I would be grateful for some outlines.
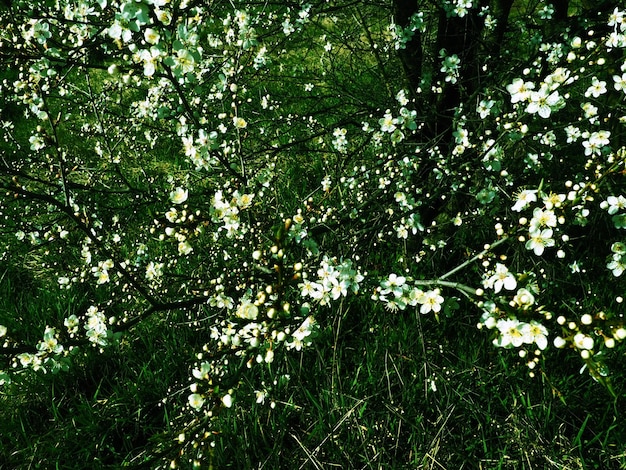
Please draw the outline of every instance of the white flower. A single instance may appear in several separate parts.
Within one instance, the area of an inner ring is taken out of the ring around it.
[[[191,407],[197,410],[199,410],[203,405],[205,400],[202,396],[196,393],[188,395],[188,401]]]
[[[170,201],[174,204],[181,204],[185,202],[187,200],[188,196],[188,190],[184,189],[178,186],[175,190],[170,193]]]
[[[594,96],[592,97],[597,98],[601,95],[607,92],[606,83],[605,81],[598,81],[597,77],[593,77],[592,81],[592,85],[587,89],[585,93],[585,97]]]
[[[567,143],[569,143],[576,142],[581,136],[581,132],[579,128],[571,125],[569,125],[564,129],[566,133],[567,139]]]
[[[618,211],[626,208],[626,198],[621,195],[617,196],[609,196],[606,201],[608,208],[607,212],[611,215],[615,215]]]
[[[513,299],[514,304],[522,309],[526,309],[533,305],[535,301],[534,295],[531,292],[524,288],[520,288],[517,292]]]
[[[209,377],[209,373],[211,370],[211,365],[209,362],[205,362],[200,365],[200,369],[193,369],[192,371],[192,375],[199,380],[207,380]]]
[[[558,221],[556,216],[553,211],[548,209],[544,210],[540,208],[535,208],[533,212],[533,216],[530,222],[530,230],[538,229],[542,227],[556,227]]]
[[[614,81],[614,86],[615,90],[620,91],[620,90],[626,93],[626,73],[623,73],[621,77],[616,75],[612,77]]]
[[[45,147],[45,142],[43,138],[38,135],[34,135],[29,138],[30,145],[31,150],[39,150]]]
[[[517,287],[517,282],[513,274],[509,272],[508,268],[504,265],[500,263],[496,264],[495,274],[488,279],[487,282],[488,285],[493,287],[495,293],[499,293],[503,287],[508,290],[513,290]]]
[[[143,61],[144,71],[144,76],[150,77],[154,75],[156,71],[156,66],[158,61],[160,60],[161,52],[158,48],[152,47],[148,50],[142,50],[138,52],[137,56],[138,60]]]
[[[543,254],[545,248],[554,246],[555,242],[552,238],[553,233],[553,229],[545,229],[543,230],[535,229],[529,232],[530,238],[526,243],[525,247],[530,250],[534,251],[535,255],[540,256]]]
[[[619,255],[623,255],[626,254],[626,245],[622,242],[616,242],[611,245],[611,251]]]
[[[617,6],[609,16],[608,26],[613,27],[617,30],[618,26],[623,32],[626,28],[626,14],[624,11],[620,11]]]
[[[160,38],[160,37],[159,33],[155,30],[151,28],[147,28],[144,32],[144,38],[146,42],[153,45],[158,43]]]
[[[539,91],[530,93],[530,102],[525,110],[530,114],[534,114],[537,113],[541,117],[545,119],[549,117],[553,110],[557,108],[561,100],[558,91],[553,91],[552,93],[548,94],[550,90],[546,85],[542,85]]]
[[[330,293],[331,297],[335,300],[339,299],[342,296],[347,296],[347,290],[348,284],[344,281],[338,282],[340,281],[336,278],[333,277],[329,279],[331,284],[330,289]]]
[[[256,403],[258,404],[262,404],[264,403],[267,396],[267,393],[268,392],[256,390],[258,391],[255,391]]]
[[[94,276],[98,279],[96,284],[103,284],[107,283],[110,279],[108,272],[106,269],[98,268],[95,267],[91,269],[94,273]]]
[[[541,324],[535,321],[531,321],[529,329],[532,336],[534,342],[536,343],[540,350],[544,350],[548,344],[547,335],[548,337],[548,330]]]
[[[178,250],[179,254],[183,255],[187,255],[191,253],[193,251],[193,247],[186,241],[180,241],[178,245]]]
[[[171,23],[172,17],[171,13],[167,10],[163,10],[156,8],[154,11],[155,15],[160,22],[167,26]]]
[[[577,333],[574,337],[574,345],[579,349],[588,350],[592,350],[594,346],[594,342],[593,338],[582,333]]]
[[[403,89],[396,94],[396,99],[402,107],[407,105],[409,101],[406,96],[406,91]]]
[[[519,212],[523,209],[527,207],[531,202],[537,202],[537,190],[523,190],[519,193],[518,193],[516,202],[512,208],[513,211]]]
[[[534,89],[534,83],[530,82],[525,82],[519,78],[515,78],[512,83],[506,86],[507,91],[511,94],[511,103],[514,104],[518,102],[525,101],[529,98],[532,89]]]
[[[230,394],[226,394],[221,400],[225,407],[229,408],[232,407],[233,401],[232,397]]]
[[[393,292],[394,297],[400,297],[403,293],[404,290],[403,287],[406,281],[406,278],[402,276],[398,276],[394,273],[389,275],[388,280],[381,282],[381,286],[383,289],[380,294],[385,295]]]
[[[529,344],[534,341],[529,324],[527,323],[521,322],[516,319],[502,319],[497,321],[496,326],[501,334],[499,337],[494,340],[494,345],[501,347],[519,347],[523,344]]]
[[[307,280],[299,285],[301,292],[301,296],[305,297],[309,296],[315,299],[321,299],[324,294],[323,286],[321,284]]]
[[[258,317],[258,307],[249,301],[248,300],[244,300],[237,309],[236,314],[237,317],[245,319],[254,320]]]
[[[347,151],[348,143],[346,136],[347,132],[346,128],[335,128],[332,135],[336,138],[332,142],[333,147],[339,152],[344,153]]]
[[[596,116],[598,112],[598,108],[590,103],[586,102],[580,106],[584,113],[586,119],[590,119],[593,123],[593,118]]]
[[[439,289],[429,291],[425,292],[419,299],[418,301],[421,305],[420,309],[420,313],[424,314],[428,313],[432,311],[436,313],[440,312],[444,298],[440,294]]]
[[[162,268],[163,270],[163,263],[155,263],[151,260],[148,265],[146,267],[146,278],[149,280],[153,280],[160,277],[163,273]]]
[[[484,119],[491,114],[491,111],[494,105],[495,105],[495,101],[491,100],[481,100],[477,108],[477,113],[480,115],[481,119]]]
[[[613,260],[607,264],[607,268],[612,271],[613,275],[617,277],[621,276],[626,269],[626,265],[624,262],[623,257],[619,254],[613,254]]]
[[[597,132],[592,133],[587,141],[583,142],[583,146],[585,147],[585,156],[596,155],[600,155],[602,147],[609,145],[610,141],[609,138],[611,132],[602,130]]]
[[[322,181],[321,182],[321,186],[323,191],[326,192],[330,190],[332,182],[330,176],[326,175]]]

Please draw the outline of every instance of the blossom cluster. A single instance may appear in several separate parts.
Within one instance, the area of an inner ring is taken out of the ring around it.
[[[238,191],[234,191],[230,200],[225,199],[222,191],[218,189],[212,199],[211,217],[214,222],[223,224],[220,230],[225,230],[227,237],[231,238],[236,235],[241,236],[246,233],[245,228],[241,226],[239,214],[241,210],[249,209],[255,194],[243,194]]]
[[[570,201],[576,197],[574,190],[569,195],[553,193],[547,194],[542,192],[540,195],[543,206],[534,208],[530,221],[525,217],[520,218],[519,223],[522,225],[528,225],[528,238],[525,243],[526,249],[533,251],[535,255],[541,256],[547,248],[555,246],[554,233],[558,230],[558,226],[564,224],[566,220],[563,214],[557,215],[556,210],[563,210],[564,204],[569,196]],[[517,197],[516,203],[513,205],[512,210],[520,212],[532,204],[538,202],[537,194],[539,190],[522,190]]]
[[[395,23],[391,23],[388,28],[394,42],[394,48],[397,50],[405,49],[407,44],[412,40],[417,31],[424,32],[426,31],[426,26],[424,23],[424,16],[423,12],[416,12],[410,17],[408,26],[403,27]]]
[[[538,90],[534,91],[535,87],[535,83],[518,78],[514,79],[513,82],[506,87],[511,96],[511,103],[527,103],[525,111],[530,114],[536,114],[545,119],[549,118],[551,114],[564,106],[565,102],[557,90],[563,82],[567,82],[569,75],[568,71],[560,69],[547,76],[545,80],[541,83]]]
[[[515,318],[499,319],[493,322],[492,317],[484,318],[484,323],[487,328],[496,328],[500,334],[493,341],[494,345],[505,348],[518,347],[535,343],[540,350],[544,350],[548,344],[548,330],[541,324],[535,321],[529,323],[520,321]]]
[[[19,365],[23,369],[28,369],[45,373],[55,373],[61,370],[67,370],[69,366],[67,359],[68,351],[60,341],[60,335],[55,327],[46,326],[44,332],[42,340],[37,343],[36,348],[36,352],[22,352],[14,357],[11,365],[13,369],[17,369]],[[7,382],[11,382],[11,376],[0,371],[0,380]],[[0,325],[0,337],[6,336],[8,332],[6,327]]]
[[[444,301],[439,288],[424,291],[415,285],[411,285],[411,279],[392,273],[376,287],[375,292],[372,298],[385,304],[386,308],[391,311],[404,310],[409,306],[415,307],[419,305],[419,309],[420,313],[425,314],[432,312],[437,315],[442,309]]]
[[[576,319],[568,319],[564,314],[556,318],[557,324],[561,326],[561,334],[554,338],[554,346],[557,348],[566,348],[568,345],[578,351],[581,357],[586,360],[588,365],[595,366],[602,365],[594,362],[594,357],[599,353],[601,348],[603,347],[609,350],[615,348],[618,343],[626,339],[626,330],[623,325],[615,325],[607,321],[607,316],[605,312],[601,311],[595,314],[585,313]],[[592,377],[596,371],[591,370]]]
[[[354,267],[352,260],[346,259],[340,262],[336,259],[332,258],[324,257],[320,263],[320,266],[317,271],[317,278],[313,281],[307,276],[303,276],[303,280],[298,286],[301,292],[301,297],[308,297],[316,301],[321,305],[328,305],[333,301],[346,296],[350,293],[357,294],[366,274],[362,274],[359,269]]]

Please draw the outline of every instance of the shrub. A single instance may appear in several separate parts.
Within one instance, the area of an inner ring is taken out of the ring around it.
[[[242,422],[256,430],[263,419],[275,419],[296,428],[320,419],[299,410],[296,398],[313,401],[314,384],[296,363],[313,365],[315,351],[322,360],[362,367],[346,351],[384,353],[390,335],[406,347],[416,340],[408,333],[418,325],[425,358],[427,338],[452,348],[457,334],[480,355],[486,346],[511,350],[499,356],[506,365],[521,360],[530,377],[548,377],[571,374],[573,356],[614,399],[623,393],[613,385],[610,367],[623,352],[624,325],[620,278],[626,268],[626,245],[619,232],[626,227],[626,200],[623,194],[626,13],[607,1],[595,17],[576,4],[498,1],[258,3],[147,0],[22,2],[1,10],[0,55],[5,70],[0,91],[3,101],[0,171],[0,254],[6,301],[1,310],[3,406],[26,407],[20,393],[58,388],[116,397],[126,385],[134,390],[115,406],[148,414],[146,429],[138,431],[126,412],[109,412],[109,424],[85,418],[96,405],[77,402],[91,437],[109,429],[108,443],[71,453],[92,453],[102,464],[205,465],[229,455],[227,436],[235,440]],[[436,391],[443,368],[406,385],[397,367],[398,378],[410,398],[422,387]],[[368,404],[364,396],[338,406],[345,420]],[[357,340],[338,336],[340,322],[349,319]],[[231,456],[250,468],[264,457]],[[329,398],[316,404],[320,416],[334,406]],[[13,435],[22,453],[37,446]],[[390,465],[401,465],[397,455],[385,457]],[[312,434],[335,431],[323,425]],[[418,456],[401,463],[417,465]]]

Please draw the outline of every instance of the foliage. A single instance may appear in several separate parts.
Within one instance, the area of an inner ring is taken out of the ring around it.
[[[433,1],[206,2],[194,0],[15,0],[0,10],[1,114],[0,203],[0,275],[1,399],[3,459],[11,465],[73,467],[79,459],[101,466],[277,468],[295,463],[316,468],[463,468],[583,468],[592,461],[604,468],[626,465],[616,411],[624,396],[622,358],[626,333],[620,284],[626,265],[626,199],[624,194],[626,62],[626,11],[601,1],[596,14],[575,2],[437,0]]]

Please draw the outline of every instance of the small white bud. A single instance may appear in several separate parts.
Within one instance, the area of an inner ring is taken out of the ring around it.
[[[222,396],[222,403],[223,403],[225,407],[229,408],[231,407],[233,402],[232,398],[230,394],[226,394],[223,398]]]

